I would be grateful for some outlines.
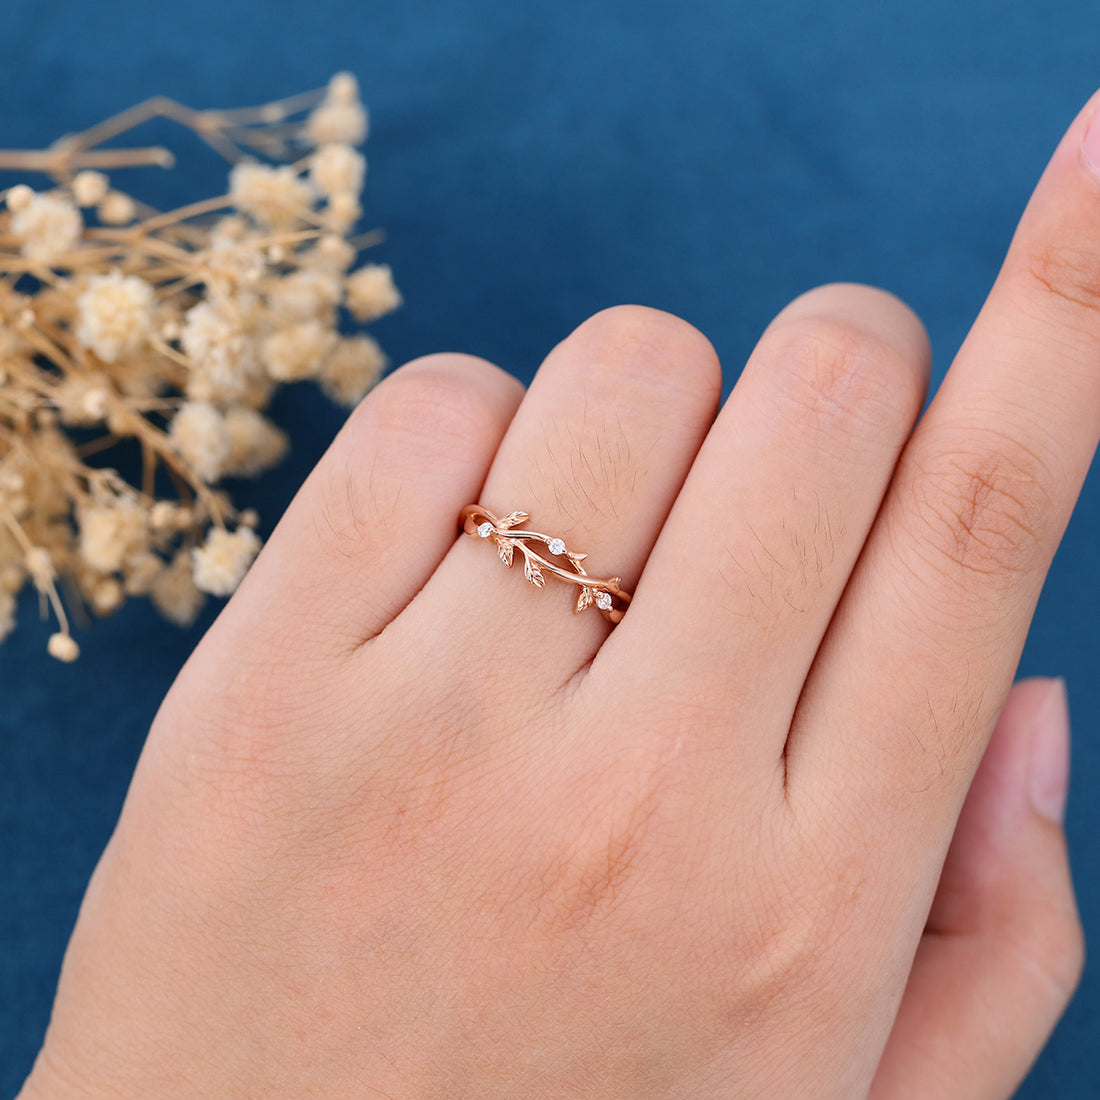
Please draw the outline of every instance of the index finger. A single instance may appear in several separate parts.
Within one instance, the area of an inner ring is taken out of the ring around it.
[[[787,747],[788,791],[794,799],[804,787],[815,803],[842,810],[850,835],[873,841],[886,860],[896,860],[919,819],[928,860],[925,886],[931,891],[961,803],[1011,683],[1041,587],[1080,490],[1100,435],[1100,93],[1087,104],[1056,150],[1021,220],[996,283],[936,397],[901,455],[893,483],[800,698]]]

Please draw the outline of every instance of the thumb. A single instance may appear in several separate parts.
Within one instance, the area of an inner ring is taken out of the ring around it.
[[[947,1100],[1006,1100],[1020,1084],[1068,1003],[1080,977],[1084,956],[1083,934],[1074,896],[1062,822],[1068,778],[1069,724],[1064,683],[1060,680],[1029,680],[1013,687],[965,802],[900,1008],[870,1094],[876,1100],[925,1097]]]

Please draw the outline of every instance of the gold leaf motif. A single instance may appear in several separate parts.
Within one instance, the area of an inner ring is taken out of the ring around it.
[[[545,578],[539,564],[530,557],[526,557],[524,570],[526,579],[536,586],[540,588],[545,585]]]
[[[574,609],[574,614],[578,614],[582,612],[591,605],[593,598],[593,589],[586,587],[582,587]]]
[[[498,542],[498,554],[501,560],[506,566],[510,567],[512,563],[515,544],[515,540],[505,539],[501,538]]]
[[[498,528],[511,528],[528,521],[531,517],[528,513],[521,511],[511,511],[498,522]]]
[[[587,558],[588,554],[586,553],[567,552],[567,556],[574,562],[580,562]]]

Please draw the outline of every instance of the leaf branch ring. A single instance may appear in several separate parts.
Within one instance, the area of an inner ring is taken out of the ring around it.
[[[581,588],[573,609],[575,615],[591,606],[595,607],[613,624],[620,622],[632,597],[621,586],[622,577],[616,576],[603,580],[589,576],[582,564],[588,555],[569,551],[563,539],[519,527],[531,518],[527,512],[513,511],[499,518],[481,505],[468,505],[462,511],[459,519],[466,534],[491,540],[496,544],[499,557],[506,567],[510,567],[517,548],[524,558],[524,575],[529,582],[540,588],[545,585],[546,575],[551,574]],[[557,557],[567,563],[567,567],[556,564],[533,550],[530,543],[543,543],[550,557]]]

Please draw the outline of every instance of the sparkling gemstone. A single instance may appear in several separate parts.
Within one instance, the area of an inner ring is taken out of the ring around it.
[[[493,531],[493,524],[489,522],[485,522],[478,526],[477,531],[478,535],[483,538],[487,538]]]
[[[610,594],[604,591],[602,591],[597,594],[595,602],[599,608],[606,611],[611,609],[612,605],[612,598]]]
[[[548,548],[551,554],[560,555],[564,553],[566,548],[563,540],[559,538],[554,538],[550,540],[549,539]]]

